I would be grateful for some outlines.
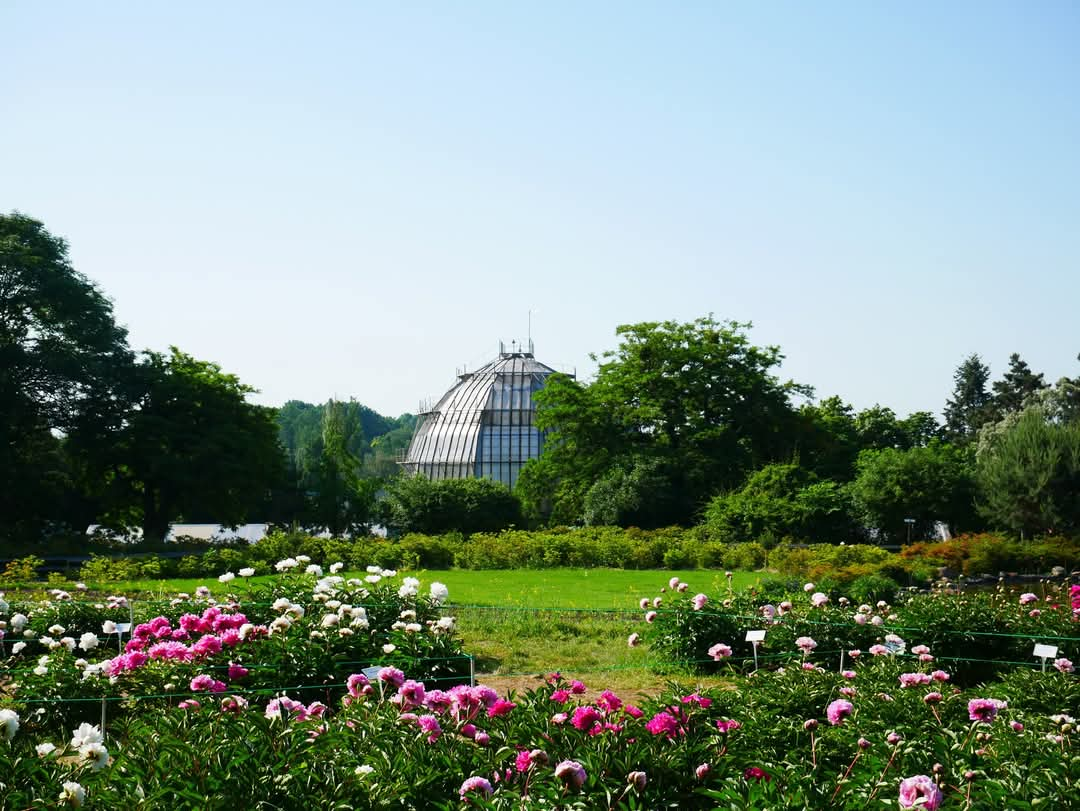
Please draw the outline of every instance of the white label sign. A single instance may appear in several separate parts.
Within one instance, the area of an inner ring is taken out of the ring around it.
[[[377,679],[379,671],[383,668],[380,666],[370,666],[372,667],[363,668],[361,672],[367,678],[372,681]]]
[[[1053,658],[1057,656],[1058,650],[1056,646],[1041,644],[1036,644],[1034,647],[1033,656],[1039,658]]]
[[[765,640],[766,630],[748,630],[746,633],[745,641],[750,642],[760,642]]]
[[[117,632],[120,634],[128,633],[131,627],[131,623],[116,623]]]

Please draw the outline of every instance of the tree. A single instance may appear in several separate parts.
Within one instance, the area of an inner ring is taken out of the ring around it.
[[[1002,428],[980,446],[977,468],[979,510],[992,524],[1029,535],[1045,533],[1071,534],[1080,531],[1080,422],[1055,422],[1043,410],[1036,406],[1026,409],[1015,419],[1006,418]]]
[[[321,447],[315,479],[317,489],[313,505],[313,513],[306,522],[309,526],[324,528],[334,535],[366,532],[372,520],[376,491],[381,483],[376,480],[362,479],[359,449],[363,447],[361,412],[354,400],[349,403],[330,400],[323,409]]]
[[[41,222],[17,213],[0,216],[0,533],[35,539],[46,524],[65,517],[63,506],[74,489],[77,463],[68,456],[73,449],[89,447],[117,423],[124,407],[122,392],[132,361],[125,330],[115,324],[111,303],[91,282],[69,265],[66,242],[48,232]],[[70,440],[78,434],[82,444],[72,446]]]
[[[979,524],[974,509],[974,482],[971,450],[935,441],[927,446],[902,450],[891,448],[861,451],[857,463],[857,476],[848,488],[858,515],[868,528],[875,529],[881,539],[898,543],[909,536],[905,519],[914,519],[910,537],[917,539],[928,538],[936,522],[945,522],[953,531],[977,529]]]
[[[398,534],[417,533],[436,534],[454,531],[469,534],[477,532],[495,532],[521,523],[521,508],[518,500],[504,484],[487,479],[453,479],[432,481],[421,475],[413,476],[401,476],[387,485],[386,495],[381,504],[384,523]]]
[[[772,372],[782,359],[779,348],[751,346],[744,331],[751,325],[716,321],[710,316],[690,323],[648,322],[618,327],[619,347],[598,357],[599,367],[595,381],[587,386],[561,376],[551,376],[538,396],[538,424],[551,432],[542,463],[535,464],[526,479],[529,504],[543,504],[546,498],[561,515],[581,518],[588,489],[615,467],[630,471],[642,460],[654,460],[670,472],[668,493],[656,495],[679,501],[672,514],[681,522],[691,522],[706,499],[718,490],[738,485],[748,470],[792,454],[796,445],[799,421],[790,401],[793,394],[810,394],[809,388],[779,381]]]
[[[122,522],[134,520],[141,525],[145,539],[161,540],[172,522],[181,519],[235,525],[249,519],[249,511],[265,501],[271,488],[280,482],[284,471],[284,454],[278,442],[273,410],[248,403],[245,396],[254,391],[214,363],[197,360],[173,347],[169,355],[146,351],[138,369],[137,407],[117,434],[110,469],[103,473],[111,485],[112,517]]]
[[[1034,394],[1047,387],[1042,373],[1034,374],[1016,352],[1009,357],[1009,367],[1002,379],[993,383],[993,408],[998,416],[1021,410],[1028,399]]]
[[[859,530],[852,517],[850,500],[844,488],[832,480],[820,480],[814,473],[793,463],[767,465],[749,476],[744,486],[738,490],[716,496],[709,503],[704,513],[704,524],[712,534],[728,542],[764,541],[775,542],[788,538],[806,541],[829,541],[834,542],[858,540]]]
[[[845,481],[851,478],[859,448],[859,438],[854,409],[837,396],[833,396],[816,403],[804,403],[798,412],[801,420],[801,435],[797,445],[797,457],[803,468],[823,478]]]
[[[983,363],[978,354],[972,354],[962,362],[954,374],[955,386],[953,396],[948,400],[944,411],[947,437],[956,442],[966,442],[974,439],[980,427],[993,416],[990,412],[991,396],[986,388],[990,375],[990,368]]]

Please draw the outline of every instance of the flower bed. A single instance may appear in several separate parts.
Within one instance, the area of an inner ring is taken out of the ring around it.
[[[284,573],[268,586],[248,589],[244,579],[224,575],[226,582],[237,581],[237,593],[219,603],[204,589],[159,603],[130,604],[119,595],[95,604],[86,604],[59,590],[40,603],[10,606],[0,598],[8,656],[3,672],[7,691],[16,702],[39,702],[35,722],[92,720],[102,713],[92,700],[108,699],[108,715],[115,717],[142,707],[171,703],[175,696],[191,693],[256,692],[300,685],[329,699],[344,691],[345,676],[366,666],[388,663],[405,669],[411,677],[452,684],[468,678],[469,662],[455,637],[455,620],[439,608],[446,598],[446,588],[436,582],[422,595],[419,581],[372,567],[365,579],[344,580],[333,571],[325,577],[318,566],[302,570],[303,561],[286,559],[280,569]]]
[[[1063,709],[1080,701],[1076,680],[1061,673],[1020,672],[990,688],[962,692],[944,680],[905,688],[896,660],[861,660],[850,674],[827,672],[812,664],[737,680],[735,689],[699,693],[681,689],[634,705],[607,690],[592,701],[582,700],[586,685],[554,675],[536,690],[503,698],[484,686],[431,689],[389,666],[370,680],[359,674],[349,677],[346,696],[330,704],[287,696],[255,702],[231,693],[180,702],[164,712],[135,713],[104,735],[94,725],[28,732],[13,711],[0,711],[1,806],[13,808],[84,804],[97,808],[253,808],[267,803],[280,808],[661,808],[675,803],[684,808],[1008,808],[1043,802],[1054,808],[1080,788],[1075,721]]]
[[[1003,587],[987,592],[904,593],[892,604],[882,601],[859,604],[841,595],[821,592],[810,582],[798,593],[769,590],[697,594],[673,577],[654,599],[641,598],[644,628],[630,643],[649,642],[661,660],[682,662],[705,671],[736,667],[745,671],[753,668],[753,646],[744,639],[749,629],[767,633],[759,648],[759,661],[775,665],[807,651],[798,643],[801,638],[813,639],[818,660],[838,669],[851,650],[918,660],[915,646],[927,646],[946,664],[958,682],[972,685],[1018,665],[1035,662],[1031,655],[1036,641],[1056,646],[1061,660],[1080,661],[1080,586],[1045,584],[1041,593],[1016,594]],[[717,644],[730,648],[724,656],[715,655]]]

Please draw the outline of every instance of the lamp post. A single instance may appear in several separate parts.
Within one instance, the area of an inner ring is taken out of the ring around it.
[[[910,546],[911,540],[912,527],[915,523],[915,518],[905,518],[904,521],[907,526],[907,542]]]

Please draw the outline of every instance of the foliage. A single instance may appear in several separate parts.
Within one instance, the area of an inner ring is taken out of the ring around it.
[[[858,473],[849,490],[857,511],[866,525],[875,529],[881,538],[895,543],[908,540],[909,529],[904,519],[915,519],[910,528],[910,539],[923,539],[930,536],[936,522],[944,522],[955,532],[979,527],[974,508],[974,478],[971,452],[949,444],[935,441],[926,446],[902,450],[890,448],[860,452],[857,464]]]
[[[972,354],[964,360],[954,373],[955,391],[947,402],[944,411],[946,435],[950,440],[963,443],[974,439],[982,425],[992,418],[992,398],[987,388],[991,371],[978,354]]]
[[[170,523],[182,517],[190,521],[213,520],[228,525],[241,524],[281,478],[282,458],[271,410],[248,403],[245,396],[254,391],[214,363],[198,360],[173,347],[168,356],[148,351],[140,367],[137,405],[116,437],[110,473],[112,477],[111,497],[115,515],[134,515],[142,527],[144,538],[163,539]]]
[[[1002,572],[1027,573],[1045,573],[1057,565],[1071,571],[1080,566],[1080,542],[1059,538],[1044,538],[1020,542],[997,533],[978,533],[959,536],[948,541],[935,543],[915,543],[901,550],[900,557],[908,561],[921,561],[925,564],[947,568],[966,575],[995,574]]]
[[[745,334],[748,324],[719,322],[708,316],[690,323],[648,322],[618,327],[619,347],[598,357],[599,367],[595,381],[587,386],[566,376],[551,376],[538,396],[538,426],[551,432],[542,462],[528,465],[521,485],[527,505],[541,516],[556,521],[577,521],[585,514],[587,493],[602,479],[607,492],[593,499],[609,502],[626,487],[612,471],[630,474],[644,459],[661,463],[663,491],[652,491],[651,526],[688,522],[711,494],[738,484],[747,471],[790,454],[796,417],[790,402],[791,395],[810,391],[804,387],[779,381],[772,373],[783,357],[777,347],[760,348],[750,344]],[[605,513],[592,510],[597,519]]]
[[[23,540],[35,537],[66,519],[77,521],[86,508],[79,499],[79,460],[71,455],[62,437],[78,437],[83,451],[97,445],[101,434],[117,421],[118,405],[123,402],[124,377],[132,362],[124,329],[115,324],[111,303],[95,285],[71,267],[66,243],[46,230],[41,222],[18,213],[0,216],[0,537]]]
[[[420,475],[399,477],[387,486],[386,495],[380,505],[385,525],[397,533],[437,533],[453,531],[465,533],[496,531],[522,522],[520,502],[504,484],[486,479],[453,479],[432,481]]]
[[[979,488],[979,511],[992,523],[1025,534],[1050,532],[1069,535],[1080,531],[1080,428],[1080,422],[1060,423],[1049,421],[1041,410],[1033,408],[1023,412],[1011,426],[1001,432],[978,456],[977,477]]]
[[[0,575],[0,583],[10,583],[29,582],[37,579],[37,569],[45,563],[41,558],[32,555],[11,560],[7,563],[4,570]]]
[[[771,464],[750,475],[746,483],[740,490],[714,497],[705,509],[703,522],[710,535],[727,542],[770,541],[774,543],[785,538],[814,541],[856,540],[859,532],[851,517],[851,505],[846,491],[833,481],[819,481],[815,475],[794,464]]]

